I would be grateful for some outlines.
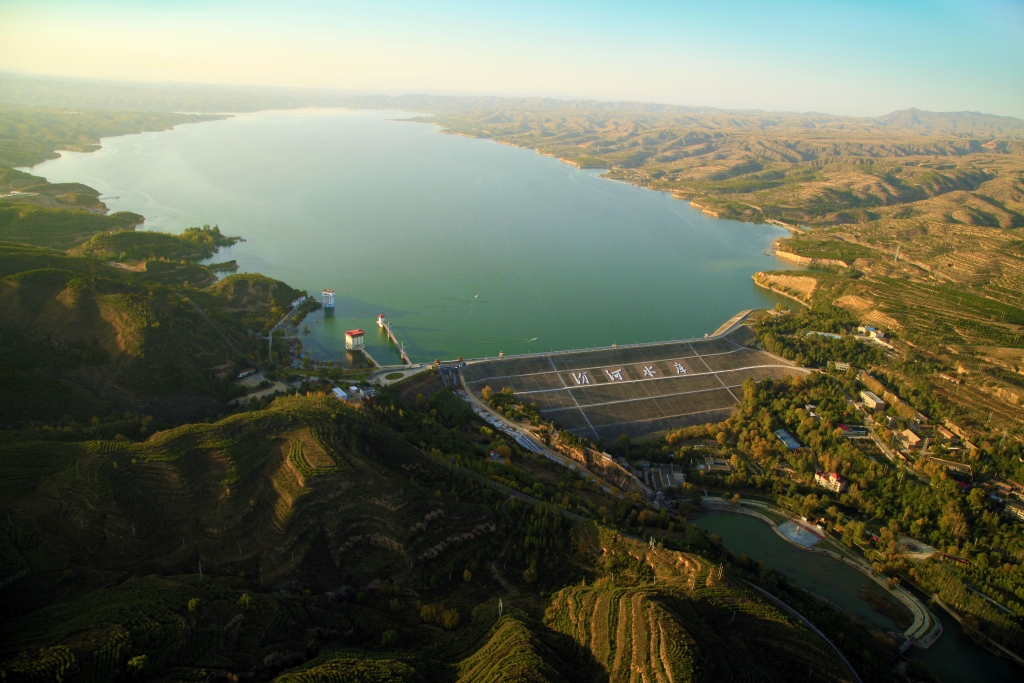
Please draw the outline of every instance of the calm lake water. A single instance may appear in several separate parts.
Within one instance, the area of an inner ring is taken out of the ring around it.
[[[260,272],[316,294],[326,287],[337,291],[334,317],[310,316],[308,347],[333,360],[343,347],[343,331],[357,326],[367,330],[370,350],[383,363],[397,358],[373,326],[378,312],[386,313],[414,360],[485,356],[703,336],[740,310],[786,301],[753,286],[750,276],[759,270],[791,267],[765,254],[781,229],[710,218],[667,195],[599,178],[600,171],[580,170],[534,152],[483,140],[440,134],[435,126],[398,120],[413,114],[381,111],[304,110],[264,112],[180,127],[170,131],[105,139],[97,153],[69,153],[30,169],[53,182],[84,182],[103,192],[111,211],[130,210],[147,216],[146,229],[177,232],[206,222],[247,240],[218,254],[214,260],[236,259],[243,270]]]
[[[822,554],[798,549],[778,536],[769,525],[753,517],[730,512],[712,511],[703,513],[694,521],[696,525],[721,537],[723,544],[735,554],[744,554],[783,574],[794,584],[829,600],[856,619],[885,631],[902,632],[891,620],[875,612],[858,596],[862,586],[879,594],[886,594],[872,580],[841,562]],[[929,609],[941,620],[944,632],[929,649],[911,648],[909,654],[929,666],[943,683],[1006,682],[1024,680],[1024,670],[1008,660],[997,657],[975,643],[964,634],[958,623],[938,606]],[[926,601],[927,596],[917,595]]]

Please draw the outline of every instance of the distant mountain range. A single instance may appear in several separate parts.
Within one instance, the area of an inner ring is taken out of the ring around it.
[[[233,113],[279,108],[320,107],[384,108],[437,114],[489,110],[505,112],[549,110],[587,112],[607,112],[612,115],[679,124],[689,123],[706,128],[767,130],[848,127],[867,130],[964,137],[1024,137],[1024,119],[973,112],[929,112],[913,108],[897,111],[878,117],[849,117],[813,112],[770,112],[759,110],[731,110],[626,101],[569,100],[551,98],[517,98],[482,96],[448,96],[421,94],[368,95],[329,89],[270,87],[169,83],[122,82],[20,75],[0,72],[0,105],[122,110]]]

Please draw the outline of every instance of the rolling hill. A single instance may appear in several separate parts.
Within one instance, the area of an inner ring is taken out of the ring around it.
[[[540,584],[554,587],[550,599],[534,594],[528,580],[507,592],[482,564],[499,556],[516,521],[499,513],[505,495],[470,480],[455,483],[451,472],[378,422],[374,409],[354,410],[325,397],[280,398],[268,409],[157,433],[142,441],[43,442],[0,445],[0,512],[12,520],[0,535],[0,603],[6,618],[0,624],[0,666],[8,680],[94,680],[135,671],[158,680],[269,678],[280,673],[282,681],[541,681],[634,680],[638,674],[651,681],[786,680],[793,670],[811,669],[811,680],[849,681],[830,646],[717,565],[697,554],[657,549],[589,523],[577,523],[562,558],[572,574],[553,574]],[[505,615],[499,619],[496,595],[504,593]],[[463,576],[463,567],[476,567],[472,580]]]
[[[218,414],[220,403],[237,391],[230,383],[237,371],[252,362],[237,349],[266,350],[246,333],[247,324],[260,329],[283,314],[276,301],[247,307],[223,294],[232,283],[214,285],[209,291],[181,286],[180,278],[161,277],[172,286],[160,283],[151,272],[136,273],[90,258],[70,256],[56,250],[6,243],[0,245],[0,357],[0,399],[4,424],[85,422],[98,415],[129,412],[139,416],[150,414],[172,422]],[[297,291],[264,277],[239,275],[232,282],[258,280],[261,286],[293,296]],[[215,329],[188,296],[197,296],[210,314],[224,321]],[[200,286],[214,279],[205,268],[194,267],[193,282]]]

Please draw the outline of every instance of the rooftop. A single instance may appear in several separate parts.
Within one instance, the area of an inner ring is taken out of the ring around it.
[[[776,436],[785,444],[788,449],[793,450],[800,449],[801,445],[789,432],[783,429],[777,429],[775,432]]]
[[[361,336],[365,334],[363,330],[358,329],[350,330],[345,332],[346,336],[354,337],[355,336]]]

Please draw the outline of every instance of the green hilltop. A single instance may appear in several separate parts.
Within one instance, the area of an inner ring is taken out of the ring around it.
[[[138,416],[160,414],[193,419],[216,415],[222,402],[239,391],[232,381],[236,373],[266,355],[267,345],[249,333],[249,329],[265,330],[282,318],[299,291],[258,274],[236,274],[219,282],[206,268],[179,262],[147,261],[143,269],[115,267],[106,262],[39,247],[0,243],[0,379],[4,425],[74,423],[81,424],[95,417],[130,412]]]

